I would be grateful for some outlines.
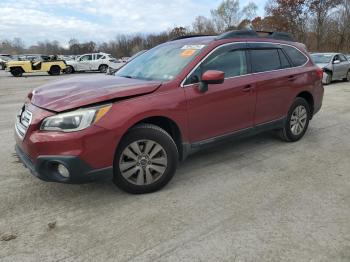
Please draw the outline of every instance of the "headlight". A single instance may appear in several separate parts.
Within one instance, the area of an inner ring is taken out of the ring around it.
[[[109,110],[111,107],[111,105],[107,105],[107,106],[91,108],[81,109],[76,110],[71,112],[59,114],[49,117],[45,118],[41,125],[40,129],[48,131],[56,131],[69,132],[78,131],[86,128],[100,120]]]

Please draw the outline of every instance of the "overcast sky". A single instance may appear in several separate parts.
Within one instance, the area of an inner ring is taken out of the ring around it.
[[[0,0],[0,39],[12,39],[19,36],[27,45],[32,44],[38,41],[51,40],[57,40],[65,45],[70,38],[75,38],[80,41],[93,40],[98,42],[107,41],[114,38],[117,33],[143,33],[158,32],[166,30],[175,26],[189,26],[197,15],[210,16],[210,10],[216,8],[222,0],[105,0],[48,0],[44,1],[24,0]],[[259,15],[263,15],[266,0],[256,0],[254,1],[259,7]],[[241,7],[249,2],[241,0]]]

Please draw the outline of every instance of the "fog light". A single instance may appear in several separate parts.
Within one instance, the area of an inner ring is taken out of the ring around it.
[[[67,178],[69,178],[70,174],[68,169],[62,164],[59,164],[57,169],[59,174],[64,177]]]

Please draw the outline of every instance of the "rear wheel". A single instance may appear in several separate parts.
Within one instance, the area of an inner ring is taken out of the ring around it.
[[[300,140],[305,134],[307,130],[311,116],[310,107],[306,100],[302,98],[296,98],[289,111],[284,128],[278,131],[281,138],[285,141],[290,142],[294,142]]]
[[[106,65],[100,65],[99,67],[99,71],[102,73],[106,73],[108,69],[108,66]]]
[[[49,74],[52,75],[60,75],[61,69],[59,66],[52,66],[50,69]]]
[[[164,130],[157,126],[149,124],[142,124],[131,129],[123,138],[116,152],[114,163],[114,182],[118,187],[127,192],[135,194],[150,193],[158,190],[165,186],[171,179],[175,173],[178,161],[178,151],[175,143],[171,136]]]
[[[22,68],[16,67],[17,68],[12,68],[10,71],[13,76],[17,77],[21,77],[23,75],[23,71]]]
[[[345,82],[349,82],[350,80],[350,69],[347,73],[346,77],[342,80]]]

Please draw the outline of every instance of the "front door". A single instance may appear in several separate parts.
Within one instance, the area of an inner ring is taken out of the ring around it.
[[[254,80],[252,76],[248,75],[248,70],[246,52],[242,46],[238,44],[231,44],[220,47],[204,60],[190,76],[185,80],[184,87],[187,102],[190,139],[191,143],[197,142],[227,134],[240,130],[252,127],[253,121],[255,103]],[[225,72],[225,81],[221,84],[209,84],[207,92],[202,93],[199,89],[199,82],[202,74],[208,70],[219,70]]]
[[[78,62],[77,67],[78,71],[86,71],[91,70],[92,54],[88,54],[90,55],[84,55],[80,57]]]

